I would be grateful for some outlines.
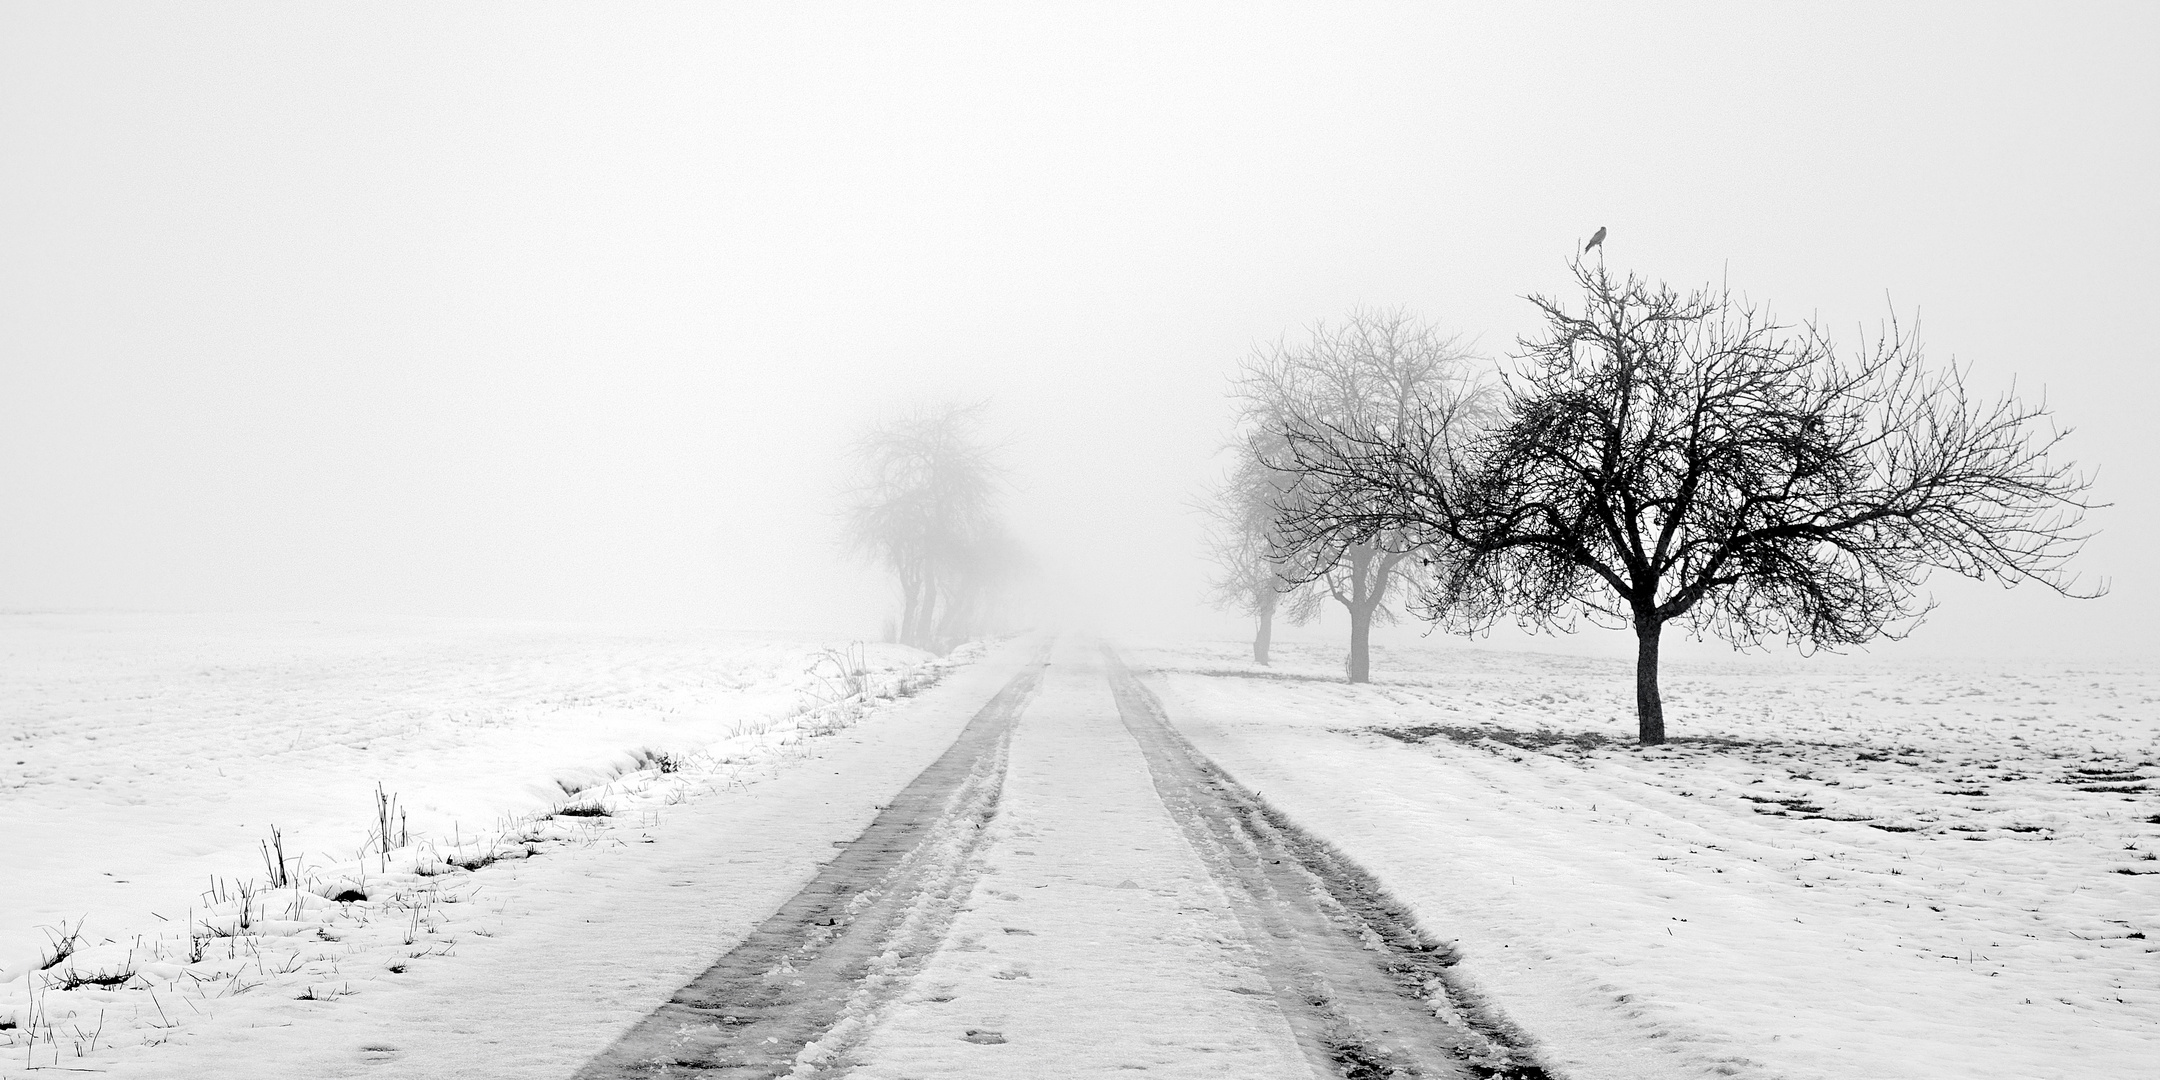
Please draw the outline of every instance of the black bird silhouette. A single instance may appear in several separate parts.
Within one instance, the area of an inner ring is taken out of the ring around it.
[[[1593,248],[1599,247],[1606,236],[1607,230],[1604,226],[1600,226],[1593,235],[1585,246],[1584,251],[1586,253]]]

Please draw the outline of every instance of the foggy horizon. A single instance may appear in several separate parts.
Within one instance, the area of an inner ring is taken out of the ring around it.
[[[1873,656],[2160,655],[2160,578],[2134,553],[2155,529],[2153,435],[2138,411],[2160,388],[2140,314],[2160,283],[2148,187],[2160,128],[2160,72],[2146,58],[2160,15],[2127,3],[2060,14],[1965,5],[1836,12],[1183,7],[621,8],[566,6],[280,10],[228,5],[145,8],[0,6],[0,140],[19,152],[0,178],[0,499],[0,610],[131,610],[497,618],[875,634],[897,606],[886,575],[842,550],[849,447],[873,423],[913,405],[979,400],[1007,471],[1006,515],[1060,600],[1045,617],[1126,637],[1240,636],[1247,620],[1207,609],[1199,500],[1224,467],[1231,375],[1253,349],[1360,306],[1405,307],[1504,363],[1537,321],[1527,293],[1573,300],[1564,260],[1601,226],[1609,265],[1684,289],[1719,282],[1855,350],[1890,317],[1917,328],[1931,363],[1968,365],[1974,394],[2043,396],[2103,503],[2075,571],[2110,594],[2090,601],[1933,575],[1938,608],[1908,642],[1876,642]],[[1586,626],[1570,639],[1499,630],[1472,645],[1626,655],[1629,635]],[[1728,645],[1673,642],[1675,659],[1731,655]],[[1338,617],[1287,637],[1335,641]]]
[[[265,3],[0,0],[0,811],[0,1075],[636,1080],[691,1071],[762,1077],[1487,1077],[1497,1080],[2144,1078],[2160,1058],[2160,571],[2144,553],[2160,533],[2160,352],[2146,323],[2160,286],[2160,6],[1258,3]]]

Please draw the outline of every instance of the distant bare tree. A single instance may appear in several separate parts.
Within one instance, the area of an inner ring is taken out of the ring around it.
[[[1001,524],[994,522],[967,545],[958,561],[959,573],[945,575],[945,599],[934,638],[947,645],[959,643],[979,634],[1008,630],[1013,617],[1010,607],[1018,584],[1034,567],[1028,551]]]
[[[1209,516],[1208,553],[1220,572],[1210,583],[1210,600],[1220,609],[1237,611],[1255,619],[1254,662],[1269,665],[1274,619],[1287,594],[1308,592],[1284,577],[1284,563],[1276,554],[1275,518],[1289,478],[1271,469],[1242,443],[1232,449],[1236,460],[1225,480],[1203,507]]]
[[[969,636],[1015,557],[995,514],[1000,479],[991,451],[979,434],[981,406],[948,405],[907,412],[878,425],[855,446],[857,481],[847,509],[849,543],[855,551],[884,565],[898,577],[902,602],[898,640],[921,648],[945,648]]]
[[[1293,617],[1314,615],[1327,598],[1342,604],[1350,619],[1349,680],[1369,682],[1369,635],[1373,622],[1393,620],[1391,586],[1424,573],[1420,536],[1391,519],[1334,516],[1328,511],[1340,499],[1330,471],[1312,467],[1335,453],[1357,453],[1366,439],[1390,438],[1421,423],[1438,423],[1452,431],[1453,418],[1481,394],[1459,341],[1397,310],[1354,310],[1341,324],[1316,324],[1307,342],[1293,348],[1280,343],[1246,362],[1237,389],[1250,454],[1282,479],[1273,552],[1288,582],[1314,585],[1291,610]]]
[[[1657,676],[1661,630],[1674,621],[1743,646],[1778,636],[1806,648],[1843,646],[1909,632],[1933,604],[1916,596],[1931,567],[2012,584],[2031,579],[2067,595],[2081,595],[2065,567],[2081,546],[2090,479],[2054,456],[2068,432],[2054,428],[2048,411],[2007,394],[1988,401],[1969,395],[1961,368],[1925,366],[1916,339],[1893,326],[1866,352],[1846,358],[1813,325],[1788,326],[1724,291],[1677,292],[1570,260],[1584,299],[1580,314],[1551,299],[1532,297],[1547,324],[1541,335],[1520,341],[1520,369],[1505,387],[1505,419],[1474,442],[1437,436],[1430,426],[1353,428],[1301,446],[1296,459],[1328,496],[1306,532],[1402,530],[1442,554],[1417,606],[1422,616],[1472,630],[1507,615],[1533,628],[1565,628],[1579,615],[1602,625],[1629,625],[1637,637],[1638,739],[1652,745],[1667,737]]]

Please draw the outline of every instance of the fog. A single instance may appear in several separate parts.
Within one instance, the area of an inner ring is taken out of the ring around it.
[[[1970,364],[1975,387],[2046,395],[2107,503],[2079,566],[2112,593],[2084,602],[1936,576],[1939,611],[1910,641],[1877,652],[2082,655],[2160,653],[2152,403],[2160,394],[2148,314],[2160,287],[2151,183],[2160,163],[2160,13],[2151,7],[1666,8],[1660,14],[1397,5],[1201,6],[43,5],[5,3],[0,23],[0,607],[373,613],[676,622],[871,635],[896,606],[884,578],[844,556],[837,513],[850,440],[909,403],[980,400],[1006,458],[1011,522],[1041,563],[1058,616],[1122,634],[1239,634],[1242,621],[1206,610],[1196,499],[1222,468],[1227,376],[1253,347],[1359,304],[1404,305],[1504,357],[1535,316],[1522,294],[1566,289],[1565,258],[1601,225],[1609,263],[1684,287],[1723,279],[1791,319],[1817,318],[1850,345],[1892,313],[1919,320],[1930,358]],[[1627,650],[1626,634],[1595,632],[1542,647]]]

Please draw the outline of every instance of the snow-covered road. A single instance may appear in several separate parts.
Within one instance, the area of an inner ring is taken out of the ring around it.
[[[857,1075],[867,1079],[1113,1076],[1129,1071],[1174,1078],[1299,1078],[1311,1075],[1257,956],[1217,883],[1154,791],[1147,762],[1119,719],[1102,662],[1088,646],[1067,642],[1013,736],[1004,791],[983,857],[983,874],[940,949],[894,1008],[856,1049]]]
[[[378,748],[417,799],[410,844],[313,868],[304,881],[89,935],[67,961],[0,970],[0,1076],[64,1069],[131,1077],[571,1077],[760,932],[819,939],[852,921],[802,901],[810,885],[838,874],[948,758],[974,744],[920,848],[930,852],[873,941],[830,969],[829,999],[765,1054],[802,1076],[1384,1075],[1427,1043],[1471,1068],[1530,1061],[1567,1080],[2142,1077],[2160,1056],[2159,831],[2160,679],[2144,669],[1674,668],[1669,686],[1682,740],[1648,752],[1625,741],[1626,679],[1598,663],[1445,649],[1384,655],[1374,685],[1345,685],[1332,652],[1291,646],[1265,671],[1218,645],[1126,650],[1138,683],[1084,642],[1066,642],[1031,683],[1033,646],[1016,642],[957,664],[895,654],[881,662],[910,692],[850,699],[844,724],[823,723],[801,645],[581,634],[247,633],[195,624],[78,618],[62,627],[18,619],[9,680],[18,766],[0,792],[18,864],[46,868],[61,888],[8,879],[8,902],[75,911],[109,864],[149,883],[242,868],[253,829],[219,815],[244,797],[187,738],[195,714],[308,833],[365,837],[363,792],[322,762],[330,746]],[[430,815],[510,800],[541,806],[484,843],[448,841]],[[686,753],[669,771],[624,749],[670,742]],[[603,779],[548,817],[566,775]]]
[[[1196,758],[1124,666],[1090,642],[1064,641],[1049,664],[1024,671],[972,720],[959,742],[777,914],[578,1075],[584,1080],[700,1075],[878,1078],[1151,1075],[1228,1078],[1537,1076],[1517,1070],[1479,1002],[1449,996],[1446,951],[1396,918],[1363,878]]]
[[[1639,1080],[1724,1077],[2130,1080],[2160,1073],[2160,876],[2151,855],[2160,847],[2160,675],[2133,665],[1906,665],[1827,660],[1804,665],[1671,665],[1666,684],[1674,744],[1646,750],[1632,746],[1625,665],[1465,649],[1403,649],[1379,657],[1372,685],[1345,684],[1338,651],[1288,647],[1264,670],[1225,646],[1132,650],[1183,732],[1229,773],[1362,864],[1464,955],[1461,970],[1539,1041],[1543,1060],[1563,1075]]]

